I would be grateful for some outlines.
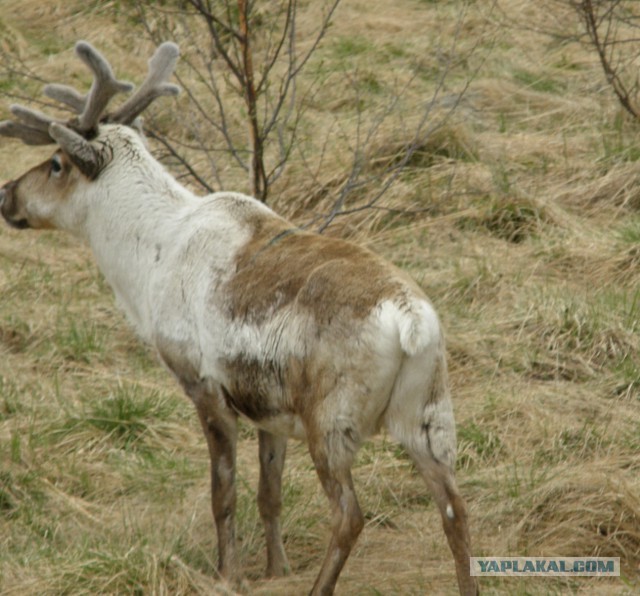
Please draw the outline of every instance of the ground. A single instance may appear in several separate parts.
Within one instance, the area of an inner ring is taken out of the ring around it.
[[[474,552],[488,556],[620,556],[623,576],[615,579],[481,579],[481,589],[487,594],[633,594],[640,584],[640,216],[638,124],[621,109],[590,46],[557,35],[581,30],[574,12],[560,2],[501,2],[345,0],[300,84],[311,86],[313,77],[329,77],[312,95],[287,169],[271,190],[270,205],[299,224],[319,226],[349,176],[355,153],[366,157],[364,171],[371,181],[352,194],[348,206],[365,206],[392,175],[388,170],[426,112],[429,135],[420,138],[406,167],[373,208],[335,218],[324,233],[346,236],[368,246],[410,273],[431,298],[445,326],[459,446],[458,482],[468,503]],[[194,412],[173,381],[127,327],[86,246],[58,232],[19,232],[0,226],[0,592],[4,594],[114,593],[175,594],[225,593],[215,574],[216,544],[209,502],[207,450]],[[453,565],[435,508],[404,452],[383,434],[362,448],[354,468],[355,484],[366,519],[366,526],[340,578],[337,594],[451,594],[456,592]],[[89,81],[70,50],[78,38],[98,45],[125,79],[140,82],[151,45],[127,2],[46,2],[0,0],[0,46],[17,53],[39,78],[83,85]],[[238,536],[246,579],[237,591],[247,594],[301,594],[311,587],[329,537],[329,512],[304,444],[290,443],[285,474],[284,538],[294,573],[283,579],[265,580],[262,531],[255,501],[258,471],[256,434],[243,425],[239,449]],[[0,181],[13,179],[51,152],[0,139]],[[16,96],[36,96],[42,83],[8,71],[5,63],[0,119]],[[157,117],[166,131],[188,126],[170,99],[163,99]],[[246,175],[229,167],[225,169],[225,189],[247,191]],[[318,3],[301,3],[300,30],[313,28]]]

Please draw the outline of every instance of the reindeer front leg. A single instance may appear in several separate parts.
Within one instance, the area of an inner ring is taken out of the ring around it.
[[[267,553],[267,576],[282,576],[289,572],[290,568],[282,541],[280,525],[282,476],[286,450],[287,437],[282,437],[260,430],[259,439],[260,477],[258,495],[258,504],[260,513],[265,529],[265,533]]]
[[[238,565],[235,540],[235,524],[236,494],[235,475],[237,428],[237,416],[220,400],[215,390],[198,388],[198,390],[189,392],[195,404],[208,445],[211,462],[211,485],[212,509],[217,531],[219,562],[218,566],[221,576],[231,581],[238,577]]]

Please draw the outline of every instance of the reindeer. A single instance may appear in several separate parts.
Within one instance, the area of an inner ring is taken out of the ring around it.
[[[57,144],[53,157],[0,188],[0,212],[8,224],[19,229],[64,229],[89,243],[100,269],[137,333],[150,345],[195,405],[210,452],[212,507],[218,537],[219,573],[230,581],[238,578],[234,517],[236,502],[235,467],[238,416],[249,420],[258,427],[260,471],[257,505],[265,528],[268,576],[281,576],[290,570],[280,529],[281,483],[287,436],[305,440],[332,511],[331,540],[311,594],[330,594],[364,523],[350,473],[355,454],[364,440],[384,426],[411,456],[437,504],[454,560],[461,594],[477,594],[477,584],[470,574],[470,545],[466,509],[454,479],[456,438],[441,326],[431,303],[413,280],[379,256],[352,243],[300,230],[252,197],[224,191],[200,198],[181,185],[151,156],[141,134],[139,116],[158,96],[178,94],[179,88],[168,82],[180,54],[177,45],[164,42],[149,61],[149,74],[139,89],[114,112],[105,111],[115,94],[132,91],[132,86],[116,79],[107,60],[86,41],[76,43],[76,53],[91,69],[95,79],[86,97],[67,85],[47,85],[43,92],[77,114],[64,121],[21,106],[10,106],[16,120],[0,122],[0,133],[34,145]]]

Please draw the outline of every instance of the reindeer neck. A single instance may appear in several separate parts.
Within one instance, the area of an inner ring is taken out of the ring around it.
[[[163,251],[179,236],[182,226],[181,221],[200,200],[176,181],[156,162],[152,160],[142,169],[138,163],[132,163],[125,177],[119,169],[117,180],[106,175],[96,190],[86,227],[86,236],[94,254],[99,268],[114,292],[118,303],[141,334],[146,335],[145,329],[149,327],[147,302],[152,299],[151,292],[152,272],[162,266]]]

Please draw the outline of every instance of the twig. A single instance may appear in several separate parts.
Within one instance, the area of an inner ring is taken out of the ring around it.
[[[640,119],[640,114],[633,104],[630,93],[621,77],[617,68],[613,66],[612,61],[615,48],[619,42],[615,37],[611,41],[612,29],[617,17],[615,11],[621,0],[607,2],[605,13],[598,17],[596,8],[591,0],[582,0],[578,2],[572,2],[573,6],[582,15],[587,33],[598,55],[602,67],[608,82],[611,86],[620,103],[625,110],[636,119]],[[606,24],[605,36],[603,40],[600,34],[603,23]],[[611,52],[608,56],[606,49],[610,48]]]

